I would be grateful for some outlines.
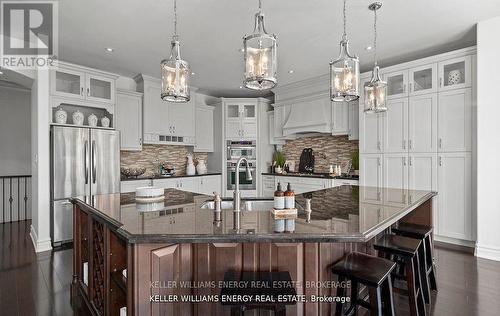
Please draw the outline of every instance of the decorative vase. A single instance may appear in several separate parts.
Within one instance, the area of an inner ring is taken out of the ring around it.
[[[196,169],[194,164],[192,155],[187,155],[187,161],[186,174],[189,175],[195,175],[196,173]]]
[[[55,122],[59,124],[66,124],[67,120],[67,112],[60,107],[59,106],[57,110],[55,113]]]
[[[461,83],[461,71],[459,70],[453,70],[449,72],[448,77],[448,85],[453,85]]]
[[[207,173],[207,167],[204,159],[199,159],[197,164],[196,169],[197,174],[202,175]]]
[[[110,119],[107,117],[105,116],[101,118],[101,126],[104,127],[109,127],[110,125]]]
[[[282,167],[278,166],[276,166],[275,169],[275,173],[281,174],[283,172]]]
[[[98,119],[96,115],[92,113],[88,117],[88,125],[92,127],[96,127],[98,122]]]
[[[83,113],[78,110],[72,114],[73,125],[83,125],[84,120],[84,116]]]

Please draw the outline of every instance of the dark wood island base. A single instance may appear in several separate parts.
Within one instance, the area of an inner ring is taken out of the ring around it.
[[[74,253],[72,294],[82,300],[93,315],[120,315],[120,308],[127,307],[127,315],[229,315],[231,308],[218,302],[203,302],[203,297],[214,297],[221,293],[217,282],[224,280],[224,274],[228,271],[285,271],[289,272],[298,295],[313,296],[336,296],[335,284],[327,281],[335,281],[329,267],[352,250],[376,255],[371,245],[376,236],[387,232],[393,224],[399,221],[428,225],[432,225],[432,193],[413,207],[395,217],[384,226],[377,227],[365,241],[328,242],[300,241],[300,235],[293,239],[246,242],[225,241],[219,238],[214,242],[160,242],[157,237],[151,242],[133,240],[124,233],[117,222],[104,215],[95,207],[78,199],[74,199]],[[287,315],[330,315],[335,304],[308,301],[286,306]],[[190,303],[174,302],[184,296],[193,295]]]

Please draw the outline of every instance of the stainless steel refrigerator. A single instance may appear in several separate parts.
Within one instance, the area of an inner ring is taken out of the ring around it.
[[[72,197],[120,192],[120,139],[118,131],[101,129],[55,126],[51,126],[51,236],[53,246],[58,246],[64,243],[72,241],[73,209],[68,199]]]

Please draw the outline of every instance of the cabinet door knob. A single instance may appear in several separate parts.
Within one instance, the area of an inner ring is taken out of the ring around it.
[[[90,96],[90,88],[87,88],[87,96]]]
[[[413,86],[411,82],[409,84],[409,91],[412,92],[413,91],[412,88]]]
[[[442,158],[440,155],[439,160],[439,166],[442,166]]]
[[[441,88],[443,85],[443,79],[444,78],[440,77],[440,84],[439,84]]]
[[[85,95],[84,94],[84,89],[85,88],[81,87],[81,96]]]
[[[412,140],[409,140],[409,149],[412,149]]]
[[[442,146],[442,138],[439,138],[439,142],[438,146],[441,150]]]

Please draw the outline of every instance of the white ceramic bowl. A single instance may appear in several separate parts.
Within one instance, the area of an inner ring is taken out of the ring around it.
[[[140,187],[135,190],[136,197],[156,197],[164,195],[164,190],[165,189],[156,187],[149,186],[147,187]]]

